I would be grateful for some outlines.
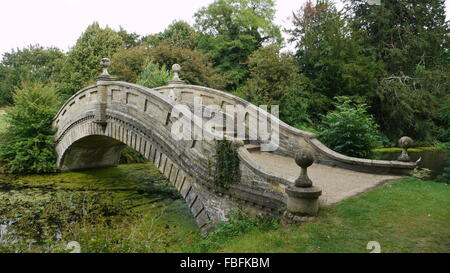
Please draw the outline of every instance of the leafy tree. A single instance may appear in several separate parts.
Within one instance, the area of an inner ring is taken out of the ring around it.
[[[246,64],[245,65],[250,54],[264,44],[282,41],[280,30],[273,22],[275,11],[273,0],[217,0],[208,6],[201,9],[195,14],[196,28],[203,34],[200,39],[199,48],[207,51],[215,64],[230,80],[230,82],[227,87],[230,90],[235,88],[247,78]]]
[[[13,50],[12,52],[4,54],[0,67],[0,105],[11,104],[13,93],[16,88],[20,88],[23,81],[32,82],[39,82],[47,84],[54,80],[60,71],[64,62],[65,56],[59,49],[50,47],[49,49],[38,45],[31,45],[22,49]]]
[[[165,65],[159,66],[159,65],[152,62],[149,62],[137,80],[137,84],[151,88],[167,85],[169,80],[170,80],[173,76],[167,69]]]
[[[417,65],[421,65],[429,69],[439,66],[448,66],[450,59],[449,44],[450,46],[449,24],[446,20],[445,0],[400,1],[394,0],[383,0],[380,5],[370,5],[364,0],[345,0],[347,7],[351,13],[351,27],[363,38],[363,46],[371,50],[378,60],[382,60],[389,75],[411,75],[415,70]]]
[[[271,45],[266,47],[262,47],[254,52],[249,58],[248,65],[250,73],[249,79],[237,90],[236,94],[241,97],[257,105],[280,105],[280,118],[284,121],[293,126],[300,127],[308,127],[313,123],[313,119],[317,120],[320,113],[325,113],[329,103],[327,101],[326,97],[320,94],[312,94],[308,90],[312,88],[309,80],[299,73],[299,69],[295,57],[288,53],[280,53],[280,47],[276,45]]]
[[[7,111],[6,119],[8,124],[6,130],[2,132],[0,146],[0,158],[5,164],[6,170],[10,172],[34,172],[36,173],[52,171],[56,169],[56,157],[54,149],[54,141],[53,136],[55,131],[52,126],[52,122],[60,104],[60,99],[53,88],[36,83],[26,85],[21,89],[17,90],[14,95],[14,106]]]
[[[117,31],[117,33],[122,39],[125,45],[125,48],[128,49],[135,47],[141,44],[141,42],[140,35],[136,33],[130,33],[125,30],[122,26],[119,26],[119,31]]]
[[[438,139],[444,142],[449,141],[448,136],[444,135],[443,131],[448,130],[448,123],[445,119],[446,112],[445,105],[449,103],[450,98],[448,96],[449,92],[448,77],[447,73],[437,70],[429,71],[418,65],[415,73],[411,76],[392,76],[381,79],[378,87],[376,91],[377,96],[372,103],[376,108],[377,120],[383,130],[389,138],[395,140],[404,135],[410,136],[420,142],[431,143]]]
[[[199,51],[186,48],[177,47],[166,44],[162,44],[150,49],[150,60],[160,65],[164,65],[168,68],[177,63],[181,65],[182,69],[179,76],[188,83],[195,85],[200,85],[220,89],[224,86],[225,80],[220,72],[213,67],[206,54]]]
[[[380,137],[377,130],[378,126],[374,121],[372,116],[367,113],[367,105],[360,103],[354,103],[347,97],[337,97],[337,101],[335,104],[336,109],[324,116],[322,123],[319,127],[319,131],[318,135],[321,140],[332,149],[336,151],[350,156],[367,158],[371,155],[372,151],[380,142]]]
[[[124,42],[118,33],[108,27],[102,29],[97,22],[95,22],[89,26],[77,41],[76,45],[69,52],[68,57],[65,63],[59,80],[58,90],[66,97],[71,95],[83,87],[89,82],[94,81],[101,71],[100,60],[103,58],[111,58],[114,53],[125,46]]]
[[[184,21],[175,21],[168,26],[166,30],[157,34],[151,35],[144,38],[144,43],[148,45],[155,46],[164,43],[169,45],[183,48],[196,49],[197,47],[200,34],[188,23]]]
[[[351,29],[347,26],[346,21],[342,14],[336,10],[333,2],[325,0],[316,2],[308,1],[298,12],[293,14],[293,22],[294,28],[288,31],[292,36],[291,41],[296,42],[298,62],[301,68],[301,72],[311,80],[316,91],[326,95],[330,98],[341,95],[356,95],[373,96],[377,85],[377,77],[382,71],[381,65],[375,62],[374,58],[360,46],[358,42],[352,35]]]
[[[141,74],[145,67],[146,62],[148,62],[150,55],[150,51],[148,47],[144,46],[137,46],[129,49],[121,49],[115,53],[111,59],[112,64],[110,68],[110,73],[115,77],[116,77],[120,80],[128,82],[135,83],[139,75]]]

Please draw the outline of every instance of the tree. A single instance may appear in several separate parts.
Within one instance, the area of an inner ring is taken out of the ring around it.
[[[411,75],[415,70],[417,65],[421,65],[428,69],[438,66],[448,66],[450,59],[449,44],[450,46],[449,22],[446,22],[445,0],[437,0],[406,1],[388,0],[383,0],[380,5],[368,5],[366,1],[360,0],[346,0],[346,5],[351,13],[351,18],[350,22],[353,30],[363,38],[363,46],[371,50],[378,60],[382,60],[388,75]]]
[[[351,29],[347,26],[345,18],[336,9],[331,1],[316,1],[316,4],[309,0],[298,12],[293,14],[293,22],[294,28],[288,31],[292,36],[291,41],[296,42],[298,62],[301,68],[301,72],[311,80],[314,86],[315,91],[325,94],[330,98],[341,95],[374,96],[377,83],[377,77],[382,71],[381,65],[375,62],[374,58],[359,45],[358,41],[352,35]]]
[[[120,49],[112,56],[111,61],[110,73],[119,80],[128,82],[135,83],[138,77],[144,69],[146,64],[150,58],[150,51],[148,47],[144,46],[137,46],[129,49]]]
[[[227,77],[230,81],[226,89],[231,90],[235,88],[245,80],[248,74],[246,70],[246,63],[249,55],[263,45],[276,42],[281,43],[282,39],[280,29],[273,22],[275,11],[273,0],[216,0],[210,5],[199,10],[195,15],[196,22],[195,26],[202,34],[198,47],[208,53],[216,65]]]
[[[126,50],[127,49],[131,49],[129,48],[135,47],[141,44],[140,37],[140,35],[136,33],[130,33],[125,30],[122,26],[119,26],[119,31],[117,31],[117,34],[121,37],[124,42]]]
[[[61,70],[66,55],[58,49],[53,47],[47,48],[37,45],[31,45],[22,49],[13,50],[12,52],[4,54],[0,67],[0,105],[11,104],[14,90],[21,87],[22,82],[39,82],[47,84],[53,81]]]
[[[385,0],[381,1],[381,5],[370,5],[360,0],[345,0],[349,12],[350,22],[354,35],[358,37],[361,45],[369,51],[384,66],[384,71],[378,78],[379,83],[376,92],[376,96],[371,99],[372,109],[383,131],[392,139],[397,139],[403,135],[409,135],[426,145],[437,141],[449,141],[442,131],[449,130],[445,118],[445,105],[449,99],[448,74],[450,63],[450,29],[445,14],[445,1],[439,0],[403,1]]]
[[[248,65],[250,73],[248,80],[237,90],[236,94],[241,97],[257,105],[280,105],[280,119],[293,126],[301,128],[310,127],[314,121],[318,121],[320,113],[325,113],[329,106],[327,98],[320,94],[313,94],[309,91],[311,87],[310,81],[301,74],[295,58],[292,54],[286,53],[280,53],[280,47],[277,45],[271,45],[266,47],[262,47],[254,52],[249,58]]]
[[[149,62],[146,66],[144,70],[138,78],[137,80],[137,84],[151,88],[153,88],[167,85],[169,81],[173,76],[167,69],[165,65],[159,66],[159,65],[152,62]]]
[[[100,60],[103,58],[111,58],[114,53],[125,46],[124,42],[118,33],[108,27],[102,29],[97,22],[95,22],[89,26],[77,41],[76,45],[69,52],[68,57],[65,63],[60,77],[58,80],[59,85],[58,86],[59,91],[66,97],[70,96],[83,87],[90,81],[94,81],[101,71]]]
[[[14,106],[10,108],[7,112],[6,118],[8,125],[5,132],[2,132],[0,146],[0,158],[5,164],[7,171],[12,172],[48,172],[56,169],[56,155],[54,149],[54,136],[55,130],[52,125],[53,119],[60,105],[61,101],[54,88],[37,83],[25,85],[22,89],[17,90],[14,95]]]
[[[186,48],[177,47],[166,44],[162,44],[150,49],[150,60],[160,65],[160,66],[164,65],[169,68],[176,63],[180,64],[182,68],[180,75],[188,84],[199,85],[220,89],[224,86],[225,80],[220,72],[213,67],[206,54],[199,51]]]
[[[197,47],[200,34],[188,23],[184,21],[175,21],[167,27],[164,31],[154,35],[150,35],[144,38],[144,43],[148,45],[155,46],[164,43],[169,45],[183,48],[196,49]]]

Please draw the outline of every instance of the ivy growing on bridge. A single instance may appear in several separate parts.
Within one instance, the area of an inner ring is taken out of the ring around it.
[[[216,185],[221,187],[228,188],[232,185],[238,183],[240,180],[239,159],[237,153],[237,147],[235,147],[231,141],[224,139],[222,140],[216,140],[215,145],[216,150],[215,159],[216,164],[215,166],[214,181]]]

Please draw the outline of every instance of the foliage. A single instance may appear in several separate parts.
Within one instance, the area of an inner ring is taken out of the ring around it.
[[[201,9],[195,14],[195,18],[196,22],[195,27],[203,34],[200,38],[198,47],[208,53],[216,65],[226,76],[230,81],[227,87],[228,91],[234,89],[247,78],[247,73],[245,64],[250,54],[265,43],[281,42],[281,38],[280,29],[273,22],[275,11],[275,5],[273,0],[217,0],[207,6]]]
[[[444,142],[449,140],[448,136],[445,136],[443,131],[448,125],[445,114],[445,105],[450,105],[450,98],[447,94],[449,90],[448,83],[448,77],[445,73],[438,70],[432,71],[423,70],[423,67],[418,66],[414,75],[411,77],[403,75],[398,77],[394,76],[388,77],[381,80],[376,91],[377,98],[373,100],[374,108],[377,109],[377,120],[384,132],[392,139],[397,139],[404,135],[410,136],[417,140],[422,140],[431,143],[438,138]]]
[[[186,48],[177,47],[166,44],[160,44],[150,50],[150,60],[160,65],[164,65],[168,68],[171,68],[173,64],[179,63],[183,69],[180,73],[180,77],[188,83],[195,85],[200,85],[218,89],[221,89],[224,85],[225,80],[219,71],[213,67],[206,54],[199,51]]]
[[[58,49],[53,47],[45,48],[39,45],[31,45],[22,49],[12,50],[12,52],[4,54],[0,67],[0,105],[11,104],[13,99],[13,94],[16,88],[20,88],[23,82],[38,82],[48,84],[54,80],[60,71],[66,56]]]
[[[147,63],[150,57],[150,53],[148,48],[144,46],[138,46],[128,49],[120,49],[112,56],[111,61],[112,64],[109,70],[111,75],[115,77],[119,80],[132,83],[136,83],[137,78],[141,74],[145,67],[146,61]]]
[[[139,85],[145,86],[149,88],[153,88],[167,85],[169,81],[173,76],[168,70],[167,70],[165,65],[159,66],[159,65],[152,62],[149,62],[146,66],[144,70],[138,78],[136,83]]]
[[[125,47],[124,42],[119,34],[108,27],[102,29],[96,21],[88,27],[77,41],[76,45],[69,51],[67,59],[64,64],[61,74],[58,80],[58,88],[65,98],[70,96],[80,89],[84,87],[90,82],[94,81],[101,71],[100,60],[103,58],[110,58],[120,49]]]
[[[280,53],[280,47],[276,45],[271,45],[266,47],[262,47],[254,52],[249,58],[248,65],[250,73],[249,79],[237,90],[236,94],[256,105],[280,105],[280,119],[293,126],[299,127],[310,126],[315,121],[319,121],[319,115],[325,113],[329,106],[328,100],[325,96],[316,93],[314,94],[308,91],[311,87],[310,81],[300,73],[294,56],[288,53]]]
[[[167,27],[164,31],[154,35],[150,35],[144,38],[144,44],[155,46],[159,45],[163,43],[173,46],[183,48],[196,49],[197,47],[200,34],[188,23],[184,21],[175,21]]]
[[[221,140],[215,140],[215,156],[214,181],[216,185],[222,187],[227,188],[234,184],[239,183],[240,179],[239,159],[237,153],[237,147],[233,145],[231,141],[225,139]]]
[[[219,223],[215,229],[211,232],[201,241],[195,246],[194,251],[203,252],[213,251],[220,248],[224,243],[234,238],[254,231],[265,232],[272,230],[276,230],[279,226],[278,221],[274,220],[265,219],[258,217],[253,217],[240,210],[234,210],[236,211],[231,211],[228,217],[228,221]]]
[[[117,31],[117,33],[122,39],[125,45],[125,49],[129,49],[140,45],[141,44],[140,35],[136,33],[130,33],[125,30],[122,26],[119,26],[119,31]]]
[[[380,139],[377,129],[378,125],[374,122],[373,117],[367,114],[367,105],[360,103],[354,103],[347,97],[337,97],[337,101],[335,104],[336,109],[324,116],[322,123],[319,127],[319,138],[332,149],[336,151],[350,156],[366,158],[370,156],[373,149],[378,146]]]
[[[440,182],[444,182],[445,183],[450,184],[450,143],[446,143],[447,157],[447,165],[449,165],[445,168],[444,169],[443,174],[438,177],[438,181]]]
[[[448,67],[450,53],[448,49],[450,45],[449,24],[446,20],[445,1],[441,0],[403,1],[383,0],[381,5],[369,5],[363,0],[345,0],[350,13],[350,24],[352,28],[362,39],[361,44],[373,52],[374,56],[385,64],[385,69],[389,75],[411,75],[415,70],[417,65],[422,65],[429,69],[444,66]]]
[[[351,30],[347,25],[345,17],[339,12],[336,9],[331,1],[318,1],[315,5],[309,0],[298,12],[293,14],[293,22],[294,28],[288,31],[292,36],[291,41],[296,43],[297,50],[296,54],[302,73],[312,81],[314,90],[331,98],[343,95],[359,95],[372,96],[376,87],[377,81],[377,75],[381,73],[381,67],[364,49],[352,35]]]
[[[413,175],[411,175],[415,178],[423,180],[430,180],[432,176],[432,171],[430,169],[426,168],[420,168],[416,167],[413,172]]]
[[[8,109],[6,116],[8,125],[5,132],[2,133],[2,141],[0,144],[0,159],[5,162],[6,169],[10,172],[46,172],[56,170],[56,160],[53,136],[55,131],[52,125],[53,118],[60,104],[60,99],[53,88],[34,83],[27,85],[22,89],[17,90],[14,96],[14,106]]]

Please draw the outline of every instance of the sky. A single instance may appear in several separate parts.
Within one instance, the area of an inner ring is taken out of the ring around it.
[[[129,32],[135,32],[141,35],[156,33],[162,31],[174,20],[183,20],[194,23],[193,16],[195,12],[213,2],[213,0],[38,0],[15,0],[11,1],[3,1],[0,5],[0,55],[16,48],[22,48],[31,44],[39,44],[43,46],[55,46],[66,52],[76,41],[86,27],[96,20],[103,27],[107,25],[114,29],[118,29],[120,25]],[[275,23],[283,27],[289,27],[288,17],[307,0],[275,0],[277,11]],[[450,18],[450,0],[446,0],[447,18]],[[343,6],[339,2],[338,7]]]

